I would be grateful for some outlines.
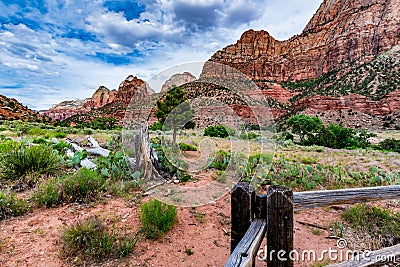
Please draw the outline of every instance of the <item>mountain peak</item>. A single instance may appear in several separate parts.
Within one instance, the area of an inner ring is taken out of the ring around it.
[[[296,35],[285,41],[277,41],[265,31],[247,30],[236,43],[218,51],[211,57],[210,61],[227,65],[237,69],[253,79],[284,81],[309,79],[318,77],[326,73],[337,70],[344,66],[353,62],[364,63],[399,43],[400,29],[399,25],[400,3],[396,0],[325,0],[300,35]],[[207,68],[203,72],[211,70]]]

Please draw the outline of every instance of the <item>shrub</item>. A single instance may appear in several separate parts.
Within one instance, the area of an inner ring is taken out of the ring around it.
[[[400,214],[387,209],[383,209],[379,207],[372,207],[367,204],[358,204],[349,208],[343,212],[342,216],[346,221],[350,223],[353,228],[358,228],[364,232],[366,232],[373,236],[379,236],[379,240],[384,240],[390,242],[389,246],[394,244],[395,239],[400,235]]]
[[[0,176],[6,179],[13,180],[23,177],[27,175],[35,173],[40,174],[46,174],[50,175],[58,172],[61,162],[61,158],[57,152],[56,152],[50,147],[43,145],[33,146],[29,147],[25,147],[22,145],[17,148],[17,149],[9,151],[0,156]]]
[[[259,137],[260,137],[260,135],[255,133],[249,132],[247,133],[243,133],[238,137],[242,139],[246,139],[250,140],[255,139]]]
[[[151,200],[141,205],[141,211],[140,218],[142,225],[142,229],[145,234],[147,238],[154,240],[158,239],[164,235],[168,231],[172,228],[177,221],[177,211],[175,206],[170,205],[163,203],[158,200]]]
[[[104,188],[105,179],[95,171],[83,168],[71,176],[62,177],[62,199],[66,202],[78,202],[80,203],[87,202],[97,197]]]
[[[4,141],[3,139],[1,143],[0,141],[0,157],[1,159],[1,154],[7,153],[15,150],[19,149],[20,145],[19,143],[14,141],[10,139],[5,139]]]
[[[182,143],[179,143],[180,150],[185,151],[197,151],[197,147],[196,146],[181,142]]]
[[[58,132],[54,134],[54,137],[57,138],[64,138],[68,135],[66,133],[62,132]]]
[[[209,167],[218,169],[219,170],[225,170],[227,167],[231,159],[231,153],[227,151],[221,150],[220,150],[216,152],[215,157],[212,162],[209,162]],[[211,161],[213,159],[210,157],[209,161]]]
[[[92,135],[93,134],[93,130],[88,128],[84,128],[86,129],[83,129],[83,134],[86,135]]]
[[[222,125],[217,125],[215,126],[211,126],[205,129],[204,136],[216,137],[225,138],[229,136],[231,136],[235,134],[235,131],[232,129],[226,126]]]
[[[44,135],[46,134],[46,130],[42,129],[38,127],[33,127],[29,129],[26,132],[27,134],[36,136],[40,135]]]
[[[159,121],[155,123],[151,126],[151,130],[155,131],[160,130],[162,130],[163,124],[161,121]]]
[[[26,201],[21,199],[14,193],[7,192],[3,191],[0,191],[0,220],[8,217],[9,216],[17,216],[25,214],[26,212],[30,210],[30,206],[29,205]]]
[[[386,139],[380,142],[376,147],[381,150],[385,150],[389,151],[398,152],[400,153],[400,140],[395,139],[393,138],[389,138],[391,139]]]
[[[117,119],[113,118],[95,118],[90,124],[90,128],[94,129],[107,130],[112,130],[116,128],[117,128]]]
[[[93,261],[98,262],[108,258],[121,258],[132,252],[136,243],[137,239],[133,238],[128,235],[123,235],[119,232],[109,228],[105,225],[102,220],[97,217],[90,217],[85,220],[80,221],[75,224],[68,227],[62,232],[62,243],[64,256],[72,258],[76,261],[76,258],[83,262],[88,261]]]
[[[319,161],[318,160],[310,156],[306,156],[302,158],[301,161],[302,163],[307,164],[315,164]]]
[[[36,138],[32,140],[32,143],[37,144],[47,144],[47,142],[45,138]]]
[[[49,208],[52,207],[60,205],[63,201],[62,200],[62,185],[59,178],[52,178],[50,179],[45,181],[40,184],[35,191],[32,196],[33,201],[39,206],[45,206]]]
[[[53,149],[57,150],[59,153],[63,153],[65,148],[70,149],[72,149],[72,145],[65,142],[65,141],[61,141],[52,145]]]

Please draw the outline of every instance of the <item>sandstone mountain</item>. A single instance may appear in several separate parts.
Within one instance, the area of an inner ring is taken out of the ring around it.
[[[182,85],[193,81],[196,80],[196,77],[190,73],[188,72],[184,72],[182,73],[174,74],[162,85],[161,92],[165,92],[169,90],[172,86],[180,86]]]
[[[272,103],[273,107],[282,109],[280,114],[288,115],[300,112],[321,116],[323,120],[343,123],[347,126],[377,128],[384,126],[393,127],[400,124],[399,114],[400,56],[399,50],[400,30],[400,2],[396,0],[325,0],[305,28],[302,33],[284,41],[275,40],[267,31],[246,31],[236,43],[216,52],[204,66],[201,78],[226,73],[227,65],[242,72],[255,82]]]
[[[172,86],[180,86],[195,80],[197,78],[188,72],[183,72],[185,73],[174,74],[166,81],[162,87],[161,93],[156,93],[150,88],[148,84],[136,77],[130,76],[125,79],[120,85],[118,91],[109,91],[106,87],[99,88],[96,92],[80,109],[80,111],[75,113],[75,116],[70,116],[64,120],[64,124],[78,124],[91,121],[96,118],[105,117],[110,117],[117,118],[121,124],[126,114],[126,110],[130,104],[135,110],[136,115],[140,116],[144,114],[152,114],[154,113],[153,107],[156,100]],[[151,117],[151,122],[155,122],[156,120],[153,114]],[[99,105],[98,103],[104,103]]]
[[[0,120],[20,120],[24,121],[43,122],[47,122],[51,121],[51,118],[40,114],[24,106],[15,99],[6,97],[7,96],[0,95]]]
[[[104,86],[100,86],[91,97],[83,100],[79,100],[65,101],[53,106],[51,109],[42,112],[53,119],[64,120],[74,115],[85,114],[93,110],[101,108],[109,104],[115,103],[119,103],[123,106],[127,106],[131,100],[134,101],[142,99],[155,92],[149,87],[147,83],[133,75],[129,75],[119,86],[118,90],[110,90]]]

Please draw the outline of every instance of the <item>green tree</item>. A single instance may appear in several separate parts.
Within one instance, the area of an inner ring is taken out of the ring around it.
[[[317,136],[321,131],[324,127],[322,121],[318,117],[314,116],[309,116],[302,114],[298,114],[300,115],[295,115],[288,119],[286,123],[291,128],[293,133],[298,134],[302,145],[306,145],[315,144]]]
[[[185,93],[181,87],[175,87],[170,89],[163,98],[157,101],[155,115],[162,124],[164,129],[173,128],[173,145],[176,146],[176,134],[178,128],[182,128],[194,118],[194,111],[184,97]]]

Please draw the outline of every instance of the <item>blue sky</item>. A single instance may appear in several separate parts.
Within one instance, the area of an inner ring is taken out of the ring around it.
[[[32,109],[46,109],[64,100],[81,99],[91,96],[101,84],[114,90],[128,75],[132,74],[147,80],[164,70],[177,65],[193,62],[204,62],[216,51],[236,41],[244,31],[251,28],[256,30],[263,29],[279,40],[283,40],[300,33],[319,6],[322,0],[293,0],[289,1],[273,0],[143,0],[134,1],[118,0],[0,0],[0,94],[15,98]]]

